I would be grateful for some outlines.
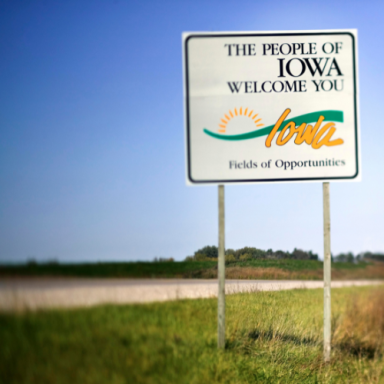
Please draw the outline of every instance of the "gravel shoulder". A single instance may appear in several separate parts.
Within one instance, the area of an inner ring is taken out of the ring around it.
[[[0,311],[31,311],[48,308],[64,308],[87,307],[104,304],[125,304],[142,303],[183,299],[209,298],[217,297],[218,285],[217,280],[187,279],[92,279],[70,278],[3,278],[0,282]],[[226,294],[231,294],[243,292],[270,291],[297,289],[314,289],[323,287],[323,281],[275,280],[226,280]],[[371,280],[357,280],[355,281],[332,281],[332,288],[373,285],[383,284],[383,281]]]

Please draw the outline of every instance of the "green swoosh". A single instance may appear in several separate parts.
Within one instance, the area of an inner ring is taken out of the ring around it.
[[[318,121],[319,117],[322,116],[324,117],[324,121],[328,121],[343,122],[343,111],[331,110],[322,111],[314,112],[302,115],[288,120],[284,120],[285,125],[283,123],[277,131],[281,131],[286,124],[293,121],[297,126],[303,123],[312,123]],[[203,130],[206,134],[217,139],[233,141],[244,140],[251,139],[267,135],[269,134],[275,125],[272,125],[267,127],[247,133],[235,135],[224,135],[215,133],[210,131],[205,128]]]

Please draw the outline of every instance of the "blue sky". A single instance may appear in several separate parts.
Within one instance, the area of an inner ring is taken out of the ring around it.
[[[62,261],[151,260],[155,257],[173,257],[179,261],[205,245],[217,243],[217,186],[187,187],[185,181],[184,131],[181,37],[182,31],[242,31],[332,29],[358,28],[358,44],[360,97],[360,116],[363,180],[359,183],[331,183],[332,252],[384,251],[384,206],[383,201],[384,133],[380,123],[383,101],[384,77],[382,73],[384,32],[383,27],[384,4],[378,1],[269,2],[247,1],[22,1],[0,0],[0,262],[56,259]],[[226,187],[226,246],[233,248],[249,246],[287,250],[297,247],[322,254],[322,183],[305,184],[275,184]]]

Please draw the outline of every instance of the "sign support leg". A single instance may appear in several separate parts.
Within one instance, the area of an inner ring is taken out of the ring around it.
[[[329,182],[323,182],[323,203],[324,237],[324,361],[329,363],[331,355],[331,261],[330,238],[330,205]]]
[[[218,189],[218,195],[219,229],[219,234],[218,261],[218,349],[225,349],[225,232],[224,197],[224,186],[219,184]]]

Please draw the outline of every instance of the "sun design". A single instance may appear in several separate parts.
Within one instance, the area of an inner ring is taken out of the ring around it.
[[[232,113],[231,109],[227,114],[224,114],[224,117],[220,119],[219,127],[220,127],[218,131],[221,133],[225,133],[226,131],[227,125],[229,121],[237,116],[243,116],[251,118],[256,126],[257,127],[261,127],[265,125],[259,122],[262,120],[261,118],[257,119],[258,114],[254,114],[254,110],[248,111],[248,108],[243,109],[241,106],[238,110],[236,107]]]

